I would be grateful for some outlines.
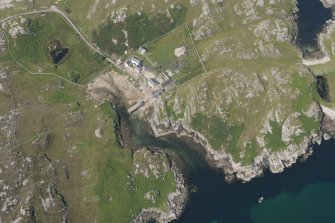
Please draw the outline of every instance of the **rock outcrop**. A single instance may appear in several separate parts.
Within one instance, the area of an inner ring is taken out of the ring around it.
[[[149,166],[143,165],[139,162],[134,161],[136,168],[135,174],[141,174],[148,175],[150,171],[157,177],[159,177],[159,174],[172,170],[176,184],[176,191],[169,194],[167,202],[168,211],[163,211],[159,209],[155,208],[142,209],[140,213],[132,222],[135,223],[144,223],[150,220],[154,220],[162,223],[166,223],[176,219],[180,216],[184,208],[188,195],[188,190],[181,172],[173,161],[168,164],[165,162],[161,162],[161,159],[156,159],[163,154],[153,153],[147,149],[143,149],[139,152],[144,154],[146,161],[151,164]],[[160,192],[150,191],[145,194],[146,199],[150,200],[155,204],[155,194]],[[136,158],[136,151],[134,156]]]
[[[225,172],[227,181],[232,180],[236,178],[246,182],[251,180],[256,177],[262,175],[265,169],[269,168],[271,172],[276,173],[282,172],[286,168],[292,166],[300,157],[305,156],[303,157],[309,156],[312,152],[312,145],[316,143],[321,144],[322,135],[320,134],[311,135],[310,137],[306,137],[303,142],[298,145],[296,144],[291,144],[284,151],[278,152],[272,152],[265,148],[262,153],[256,157],[251,165],[243,165],[240,163],[236,163],[231,155],[223,150],[219,151],[214,150],[206,138],[198,132],[186,127],[180,122],[176,123],[170,122],[163,124],[157,124],[153,118],[150,121],[156,135],[158,137],[167,133],[175,133],[179,136],[186,136],[191,138],[196,142],[202,145],[206,152],[206,158],[211,165],[216,168],[223,168]]]

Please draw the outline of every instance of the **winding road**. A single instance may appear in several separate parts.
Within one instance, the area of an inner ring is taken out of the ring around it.
[[[107,53],[102,51],[98,48],[94,46],[91,42],[89,42],[77,27],[66,14],[54,5],[53,4],[50,8],[46,9],[36,10],[28,12],[21,13],[9,16],[0,20],[0,23],[2,23],[20,16],[30,15],[35,14],[44,13],[48,13],[52,12],[56,13],[61,16],[66,23],[73,29],[87,46],[92,50],[98,54],[106,58],[107,61],[117,67],[117,68],[122,70],[126,72],[126,70],[122,67],[110,59],[110,55]]]
[[[107,53],[102,51],[98,48],[94,46],[91,42],[89,42],[77,27],[65,13],[59,9],[54,5],[52,5],[48,11],[50,12],[54,12],[60,15],[65,21],[78,35],[89,48],[100,55],[106,58],[107,61],[117,67],[117,68],[122,70],[126,72],[126,70],[122,67],[110,59],[110,55]]]
[[[103,51],[87,40],[83,33],[80,30],[63,11],[59,9],[56,5],[52,5],[50,8],[21,13],[9,16],[0,20],[0,23],[2,23],[20,16],[30,15],[34,14],[45,13],[57,13],[72,29],[81,39],[87,47],[88,47],[94,52],[100,55],[105,58],[108,62],[118,69],[121,70],[128,75],[133,76],[126,69],[115,62],[111,59],[109,54]],[[151,90],[149,89],[145,90],[146,94],[142,100],[136,104],[141,103],[141,104],[146,102],[152,98]],[[48,74],[53,75],[72,83],[73,84],[78,86],[83,87],[83,85],[75,83],[59,75],[52,73],[42,73],[44,74]],[[32,74],[43,74],[41,73],[36,73],[31,71],[20,63],[12,56],[15,62],[21,67],[27,71]],[[128,83],[133,86],[130,82]]]
[[[23,16],[28,15],[48,12],[54,12],[51,8],[49,9],[35,10],[33,11],[22,13],[17,14],[9,16],[0,20],[0,23],[6,22],[8,20],[15,18],[19,16]]]

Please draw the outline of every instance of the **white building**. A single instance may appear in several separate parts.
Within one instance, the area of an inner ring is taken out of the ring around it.
[[[147,53],[147,49],[143,46],[140,46],[139,49],[140,53],[143,54]]]
[[[135,57],[132,57],[130,61],[132,65],[136,66],[138,68],[142,68],[142,61],[139,59]]]

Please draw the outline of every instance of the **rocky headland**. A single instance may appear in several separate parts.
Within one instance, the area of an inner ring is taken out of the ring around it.
[[[206,138],[202,134],[187,127],[180,122],[175,123],[169,122],[162,124],[157,124],[153,118],[150,121],[152,127],[156,137],[165,136],[168,134],[175,134],[179,137],[183,137],[185,136],[200,144],[206,150],[206,159],[213,168],[222,168],[225,173],[225,177],[227,181],[240,180],[246,182],[251,180],[256,177],[261,176],[268,167],[272,173],[279,173],[291,166],[299,160],[299,158],[306,158],[312,154],[312,148],[315,143],[320,144],[322,140],[322,136],[325,132],[327,140],[327,136],[334,132],[333,124],[335,119],[327,117],[323,123],[323,130],[318,133],[307,138],[300,145],[291,145],[285,150],[281,152],[272,152],[266,149],[258,156],[255,159],[252,165],[247,166],[234,162],[233,157],[228,153],[223,150],[219,151],[214,150]]]
[[[154,220],[160,223],[167,223],[178,218],[182,213],[186,204],[188,196],[188,190],[184,179],[180,171],[174,164],[172,168],[174,173],[174,177],[177,184],[177,188],[175,192],[169,194],[167,203],[168,205],[168,211],[164,211],[160,209],[154,208],[142,209],[140,213],[132,222],[135,223],[145,223],[151,220]]]
[[[247,182],[254,178],[263,174],[265,169],[269,169],[272,173],[278,173],[291,166],[301,159],[305,160],[308,156],[312,154],[314,144],[320,144],[323,139],[328,139],[333,136],[334,130],[335,111],[322,105],[313,98],[308,106],[299,111],[294,112],[285,117],[282,107],[268,114],[269,120],[265,121],[260,134],[256,137],[258,143],[262,149],[257,156],[255,156],[251,164],[246,164],[240,161],[237,161],[229,151],[229,147],[223,145],[219,150],[214,148],[206,132],[195,130],[191,123],[195,114],[204,113],[208,116],[217,115],[224,118],[229,117],[230,110],[223,107],[229,107],[231,103],[226,104],[221,101],[227,100],[234,101],[240,105],[241,116],[238,121],[248,119],[243,116],[244,101],[237,96],[242,90],[237,89],[229,95],[224,95],[227,99],[220,99],[218,103],[213,106],[208,100],[208,98],[217,98],[221,96],[218,90],[213,93],[209,91],[209,87],[203,87],[199,82],[194,84],[188,84],[191,92],[195,88],[195,92],[191,93],[179,89],[178,93],[169,95],[165,99],[161,99],[156,102],[154,107],[154,111],[149,121],[154,133],[158,137],[171,134],[175,134],[180,137],[188,137],[201,145],[206,152],[206,159],[214,168],[223,168],[227,180],[231,180],[238,179]],[[263,25],[249,27],[257,38],[262,38],[269,39],[268,35],[276,33],[278,42],[287,41],[291,39],[283,22],[283,28],[278,25],[282,21],[276,21],[277,27],[270,30],[270,22],[259,21],[261,17],[251,16],[257,14],[257,7],[253,8],[253,1],[249,1],[249,15],[252,19],[246,21],[247,24],[254,20]],[[319,35],[319,43],[321,50],[325,56],[323,58],[311,59],[303,59],[300,54],[300,59],[305,66],[299,68],[299,72],[304,76],[313,76],[314,74],[309,71],[307,66],[326,63],[331,59],[323,42],[326,37],[333,31],[335,26],[333,21],[328,21],[324,32]],[[273,146],[269,145],[265,139],[264,134],[273,133],[273,128],[270,123],[278,121],[280,128],[281,138],[284,143],[283,149],[274,151]],[[264,93],[267,86],[268,77],[263,74],[258,76],[264,87],[255,87],[255,91],[251,90],[246,95],[252,98],[259,96],[260,92]],[[302,115],[312,119],[316,122],[315,128],[311,131],[303,129],[302,125],[297,125],[297,120]],[[269,58],[276,54],[275,58],[281,58],[281,53],[273,47],[266,50],[267,54],[262,54],[262,57]],[[292,77],[288,77],[281,75],[279,70],[277,77],[277,81],[274,85],[284,81],[292,82]],[[280,100],[294,100],[296,96],[289,90],[284,90],[285,86],[280,85],[281,92],[291,92],[286,99]],[[236,13],[243,15],[243,11],[240,9],[241,5],[237,4],[234,7]],[[301,141],[296,142],[292,139],[301,135],[303,132],[304,137]],[[323,1],[324,5],[329,7],[333,6],[334,1]],[[264,43],[264,39],[260,45],[254,44],[255,47],[260,47],[258,52],[263,52],[262,49]],[[235,74],[234,78],[239,78],[240,73],[228,71]],[[174,112],[166,113],[167,107],[172,108]],[[216,108],[215,113],[207,108],[211,106]],[[235,52],[231,49],[220,54]],[[203,77],[201,82],[204,82],[210,78]],[[259,57],[255,53],[253,58],[249,58],[249,60]],[[240,156],[243,161],[244,154],[241,151]],[[292,22],[295,17],[287,17]],[[206,59],[211,56],[203,55]],[[212,82],[211,90],[215,87]],[[231,76],[221,74],[227,78]],[[296,13],[296,8],[291,12]],[[279,37],[282,33],[287,34]],[[299,54],[297,49],[295,53]],[[203,123],[205,129],[206,123]],[[194,95],[196,91],[198,95]],[[167,104],[164,100],[168,100]],[[244,144],[248,144],[247,140]],[[230,97],[235,99],[228,99]]]

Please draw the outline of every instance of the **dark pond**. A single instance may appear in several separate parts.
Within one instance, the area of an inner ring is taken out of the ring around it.
[[[53,63],[56,64],[58,64],[66,55],[69,51],[69,49],[67,48],[61,48],[63,49],[54,50],[56,51],[51,51],[50,53],[53,59]]]
[[[54,64],[58,64],[69,52],[69,48],[64,48],[59,40],[54,40],[48,45],[48,49],[51,56]]]

